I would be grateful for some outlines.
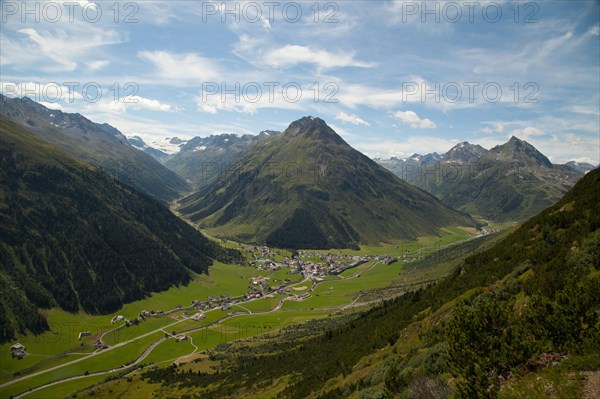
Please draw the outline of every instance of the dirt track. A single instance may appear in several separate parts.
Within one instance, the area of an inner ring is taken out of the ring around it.
[[[583,399],[596,399],[600,398],[600,371],[595,371],[593,372],[587,372],[583,373],[586,377],[583,390]]]

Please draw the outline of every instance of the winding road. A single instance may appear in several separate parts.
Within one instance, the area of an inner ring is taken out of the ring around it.
[[[111,374],[120,371],[124,371],[141,363],[158,345],[171,338],[171,334],[165,333],[170,336],[164,336],[151,343],[134,361],[116,368],[65,378],[34,387],[15,396],[14,399],[24,397],[34,392],[66,382],[97,376]],[[101,351],[96,351],[86,356],[12,380],[0,385],[0,389],[22,381],[78,363],[98,355],[121,347],[138,340],[168,329],[190,319],[188,318],[183,318],[172,323],[135,337],[126,341],[121,342]],[[310,295],[301,299],[288,296],[281,298],[273,308],[260,311],[251,311],[241,306],[246,312],[233,312],[213,322],[197,327],[178,332],[188,334],[209,328],[237,316],[266,314],[278,311],[283,305],[286,300],[303,301],[311,297]],[[322,310],[343,310],[354,307],[367,305],[382,301],[378,300],[356,304],[360,297],[359,294],[351,303],[329,308],[318,308]],[[338,281],[344,281],[360,277],[361,274],[374,268],[381,261],[375,260],[367,269],[358,270],[355,274],[345,277],[341,275]],[[320,283],[332,281],[325,280],[319,281],[315,280],[307,293],[311,294]],[[292,288],[301,285],[312,279],[306,276],[303,280],[288,287]],[[124,324],[102,333],[101,338],[110,332],[123,328]],[[175,309],[165,313],[165,315],[190,307]],[[192,344],[195,348],[188,356],[197,352],[198,347]],[[246,303],[265,298],[257,298],[244,302]],[[210,309],[207,313],[214,310]]]

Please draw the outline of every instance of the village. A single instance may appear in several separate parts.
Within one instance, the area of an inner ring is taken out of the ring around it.
[[[397,258],[387,255],[376,256],[372,255],[359,256],[329,253],[325,253],[301,251],[285,256],[278,254],[272,249],[266,246],[259,247],[249,246],[244,249],[253,259],[250,263],[251,266],[255,267],[259,270],[270,270],[274,271],[284,268],[288,268],[290,274],[300,274],[309,279],[321,277],[328,275],[337,275],[347,270],[358,266],[371,260],[375,260],[388,265],[397,261]],[[279,256],[282,260],[274,260]]]
[[[110,321],[112,325],[123,322],[118,328],[136,325],[152,317],[170,317],[200,321],[206,318],[205,312],[217,309],[227,311],[234,305],[262,298],[273,298],[276,294],[283,295],[292,295],[290,284],[298,279],[293,276],[301,276],[305,279],[320,282],[327,275],[335,276],[370,261],[375,261],[387,265],[397,262],[398,258],[387,255],[369,255],[361,256],[301,251],[285,256],[266,246],[249,246],[244,249],[249,256],[249,265],[259,271],[277,271],[285,268],[290,277],[281,280],[262,275],[254,276],[249,279],[248,289],[244,295],[233,297],[229,294],[209,296],[204,300],[194,298],[189,305],[178,304],[175,309],[166,312],[162,310],[142,310],[134,318],[128,319],[123,315],[119,314],[113,316]],[[27,356],[26,347],[16,342],[10,349],[11,355],[18,360]],[[95,350],[104,350],[110,347],[100,338],[96,338],[93,344]],[[297,300],[301,300],[311,296],[309,292],[300,295],[294,293],[293,297]],[[93,334],[89,331],[81,331],[78,336],[79,341]],[[172,336],[177,342],[187,339],[186,335]]]

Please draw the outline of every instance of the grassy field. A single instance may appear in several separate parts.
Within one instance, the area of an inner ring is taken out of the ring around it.
[[[152,317],[135,326],[114,329],[123,323],[111,324],[112,315],[96,316],[81,313],[73,314],[56,309],[46,311],[52,330],[39,336],[26,335],[15,340],[25,345],[30,355],[21,360],[11,359],[8,348],[13,342],[0,346],[0,384],[12,379],[59,365],[90,354],[94,351],[93,340],[105,333],[103,340],[111,346],[161,328],[170,333],[194,329],[208,325],[232,313],[240,313],[236,317],[189,334],[192,340],[179,343],[169,340],[158,345],[143,363],[159,363],[192,353],[195,349],[192,343],[201,351],[232,340],[253,336],[318,317],[326,317],[338,307],[351,303],[360,291],[386,287],[394,283],[406,282],[401,261],[388,266],[380,264],[369,270],[371,261],[322,282],[315,288],[310,298],[303,301],[285,301],[281,309],[273,313],[241,314],[245,312],[265,312],[274,308],[283,295],[238,304],[226,311],[219,309],[205,312],[206,318],[200,321],[184,320],[180,316],[184,310],[191,314],[195,313],[194,309],[184,309],[162,317]],[[154,294],[147,298],[124,306],[117,314],[121,314],[127,319],[133,319],[143,310],[168,312],[180,305],[185,308],[195,299],[204,300],[209,296],[229,294],[235,297],[243,294],[248,290],[250,276],[269,276],[271,285],[281,284],[288,278],[298,287],[289,294],[302,294],[312,287],[312,280],[297,285],[303,277],[284,268],[276,271],[259,271],[252,267],[216,263],[210,270],[210,275],[194,275],[193,281],[186,286],[174,287],[164,292]],[[102,353],[77,363],[10,385],[2,390],[1,397],[7,397],[23,391],[28,388],[66,377],[115,368],[135,359],[151,343],[165,334],[161,330],[151,335],[127,344],[117,349]],[[362,247],[360,251],[344,250],[334,252],[355,255],[374,255],[387,254],[395,256],[433,251],[443,246],[468,238],[470,232],[463,228],[446,228],[447,235],[439,237],[425,237],[413,242],[381,246]],[[49,397],[78,389],[96,381],[88,378],[47,388],[39,392],[50,392]],[[78,335],[82,331],[90,331],[92,335],[79,342]],[[285,250],[277,256],[290,256]],[[227,243],[230,247],[239,247],[239,244]],[[426,277],[422,271],[418,278]],[[360,277],[352,277],[361,272]]]
[[[326,308],[334,306],[340,306],[351,302],[355,296],[359,291],[389,286],[395,280],[399,280],[402,269],[402,265],[398,262],[390,265],[377,264],[372,270],[363,271],[359,277],[333,280],[321,282],[314,290],[310,298],[303,301],[286,301],[282,308],[286,310],[295,309],[311,309]],[[370,261],[368,265],[373,264]]]
[[[8,348],[15,342],[10,342],[0,346],[0,383],[4,383],[19,376],[42,370],[64,363],[93,352],[93,341],[103,333],[118,327],[118,324],[110,324],[111,315],[96,316],[83,313],[73,314],[57,309],[45,310],[51,329],[47,332],[38,336],[30,335],[19,337],[14,341],[24,344],[30,355],[20,360],[13,359]],[[146,299],[125,305],[117,314],[121,314],[128,318],[135,318],[141,310],[170,310],[179,305],[188,306],[192,299],[204,299],[208,296],[219,295],[229,293],[233,296],[240,295],[246,292],[250,277],[258,275],[270,275],[269,271],[261,271],[248,267],[216,263],[210,270],[210,275],[195,275],[193,281],[188,286],[174,287],[162,293],[156,293]],[[138,325],[105,334],[105,340],[110,346],[176,321],[171,317],[150,318]],[[214,321],[224,316],[225,312],[217,310],[208,313],[205,322]],[[79,342],[78,337],[80,331],[89,331],[93,334]],[[115,352],[123,352],[122,348]]]
[[[150,344],[163,336],[163,334],[157,333],[150,336],[145,337],[123,346],[117,349],[104,352],[74,364],[65,366],[60,368],[10,385],[2,389],[0,396],[3,398],[23,392],[29,388],[39,386],[43,384],[61,379],[84,374],[87,371],[91,373],[98,371],[108,370],[119,367],[128,362],[135,360]]]
[[[346,270],[338,275],[345,278],[350,277],[360,272],[361,271],[366,269],[372,266],[373,262],[365,262],[353,268],[349,269]]]
[[[239,332],[241,331],[245,337],[268,332],[274,330],[283,328],[289,325],[296,324],[316,318],[329,316],[330,312],[326,311],[294,310],[281,310],[279,311],[265,314],[242,316],[225,321],[223,325],[234,328]]]
[[[239,310],[241,311],[248,310],[252,312],[266,311],[271,309],[275,307],[279,300],[285,296],[280,295],[276,295],[272,298],[263,298],[259,300],[254,300],[249,302],[237,304],[231,307],[235,310]]]
[[[20,360],[13,359],[10,355],[9,348],[12,343],[8,343],[0,346],[0,379],[2,383],[12,378],[14,373],[25,373],[37,371],[68,361],[81,356],[68,353],[91,353],[94,349],[92,344],[87,340],[83,343],[78,340],[79,331],[91,331],[94,335],[114,327],[108,318],[88,315],[84,313],[73,314],[56,309],[45,311],[49,321],[50,331],[37,336],[31,335],[20,337],[16,340],[26,346],[27,350],[30,355]]]
[[[359,250],[347,249],[335,249],[327,251],[317,250],[307,250],[308,253],[319,253],[328,252],[336,254],[361,256],[366,255],[385,255],[398,256],[414,254],[416,252],[433,252],[446,245],[462,241],[476,234],[476,230],[470,227],[450,226],[442,229],[443,233],[441,236],[425,236],[412,241],[398,241],[387,243],[383,243],[380,245],[361,245]]]
[[[144,361],[145,364],[164,362],[168,365],[172,363],[173,360],[179,357],[191,354],[196,349],[190,340],[185,340],[180,342],[176,342],[175,339],[171,338],[159,344],[148,356]]]
[[[311,319],[328,316],[329,312],[317,311],[302,311],[280,311],[264,314],[241,316],[227,320],[222,323],[197,332],[189,334],[195,345],[197,345],[200,351],[214,347],[220,344],[269,332],[289,325],[303,322]]]
[[[169,317],[163,317],[153,317],[149,318],[137,325],[133,325],[129,327],[124,327],[110,331],[104,336],[103,341],[110,346],[129,340],[138,336],[168,325],[177,321]]]
[[[75,392],[104,381],[108,377],[117,373],[115,373],[97,376],[90,376],[86,378],[70,381],[68,381],[42,389],[33,393],[24,396],[29,399],[64,398]]]

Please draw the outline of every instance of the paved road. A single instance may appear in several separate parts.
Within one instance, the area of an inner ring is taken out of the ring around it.
[[[185,318],[159,328],[126,341],[121,342],[102,351],[92,353],[87,356],[21,377],[10,381],[0,385],[0,388],[40,375],[83,361],[97,355],[123,346],[135,341],[151,335],[169,328],[189,319]],[[14,398],[20,398],[42,389],[65,382],[86,378],[94,376],[104,375],[124,370],[138,364],[142,361],[161,343],[168,339],[167,337],[162,337],[148,346],[144,351],[134,362],[117,368],[76,376],[66,378],[38,386],[22,393]],[[283,305],[286,300],[298,300],[288,296],[281,299],[272,309],[260,311],[251,311],[246,308],[247,313],[243,313],[233,312],[211,323],[191,329],[180,331],[180,333],[190,333],[202,330],[223,322],[234,317],[249,315],[267,314],[278,311]],[[318,308],[325,310],[338,310],[380,302],[380,300],[371,301],[366,303],[356,304],[360,296],[354,299],[350,304],[327,308]],[[364,270],[360,270],[351,276],[346,277],[340,276],[343,281],[359,277],[363,273],[374,268],[381,261],[374,261],[373,264]],[[307,293],[312,293],[320,283],[332,281],[314,281]],[[305,276],[304,280],[289,286],[292,287],[297,286],[305,283],[311,279]],[[102,337],[111,331],[118,330],[124,326],[119,326],[102,334]],[[175,309],[166,313],[168,314],[181,309]],[[264,298],[257,298],[246,302],[263,299]],[[299,300],[303,301],[311,297],[309,297]],[[211,308],[208,312],[215,310]]]
[[[94,352],[88,355],[69,362],[65,363],[34,373],[15,379],[0,385],[0,389],[18,382],[62,368],[85,360],[97,355],[120,347],[158,332],[162,331],[189,319],[182,319],[175,322],[131,339],[117,344],[99,352]],[[145,350],[135,361],[128,365],[108,370],[70,377],[35,387],[18,395],[14,398],[19,398],[39,390],[61,383],[74,380],[112,373],[118,371],[124,370],[138,364],[148,356],[156,346],[168,339],[167,337],[162,337],[148,346]],[[190,333],[202,330],[223,322],[231,318],[251,314],[265,314],[274,312],[280,309],[287,297],[280,299],[274,308],[263,311],[259,311],[244,313],[233,312],[211,323],[194,328],[182,331],[179,333]],[[106,333],[120,329],[121,325],[102,334],[103,337]],[[292,285],[292,287],[299,284],[305,283],[308,279],[305,279],[300,282]],[[257,298],[246,302],[263,299]],[[208,312],[215,310],[211,308]]]

